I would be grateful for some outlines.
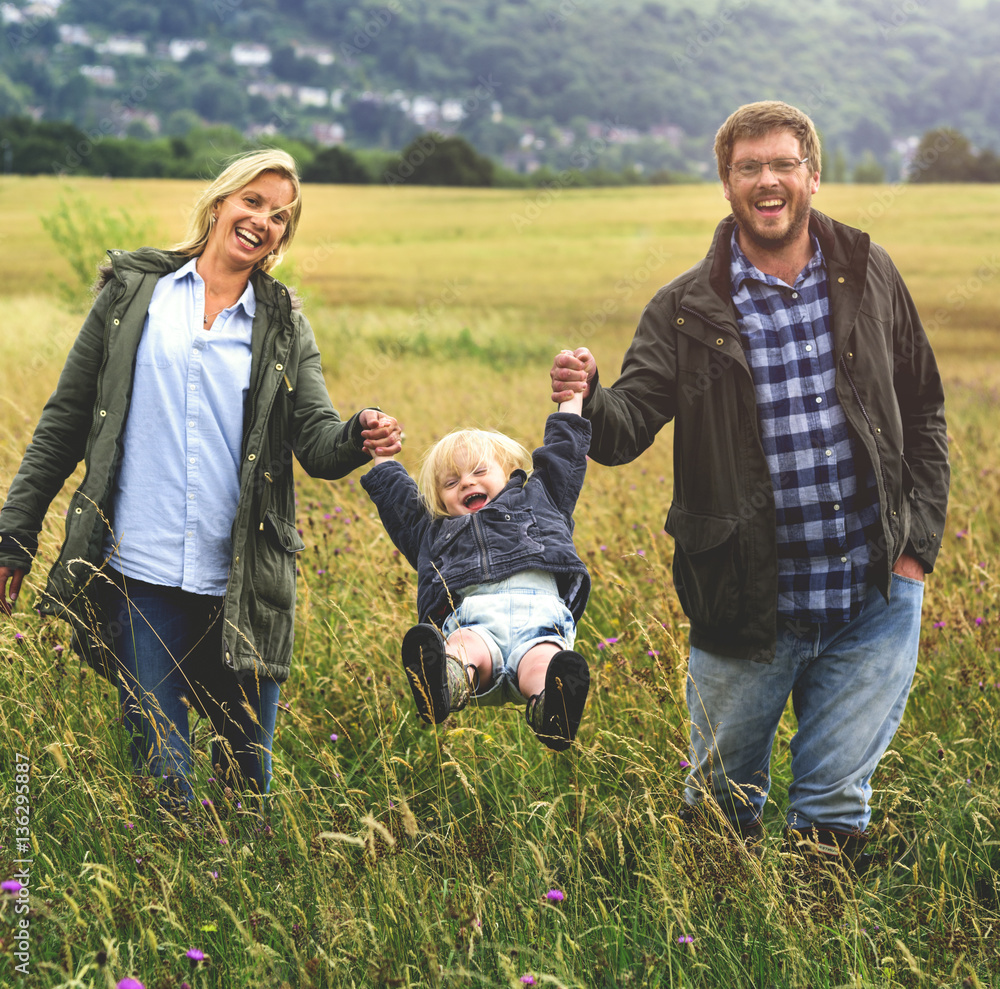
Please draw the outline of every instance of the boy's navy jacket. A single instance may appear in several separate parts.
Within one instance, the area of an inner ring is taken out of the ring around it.
[[[543,446],[534,451],[531,477],[516,469],[500,494],[476,513],[454,517],[433,516],[420,498],[416,484],[399,463],[390,460],[377,465],[360,479],[362,485],[373,501],[390,538],[418,573],[418,620],[439,623],[458,605],[458,591],[472,585],[500,581],[527,569],[538,569],[556,574],[561,596],[577,622],[582,615],[592,586],[588,571],[574,548],[572,514],[583,483],[591,434],[591,422],[575,414],[554,412],[547,419]]]

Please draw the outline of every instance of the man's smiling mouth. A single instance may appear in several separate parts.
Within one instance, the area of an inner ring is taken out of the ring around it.
[[[760,201],[755,204],[755,208],[761,212],[776,212],[785,206],[785,200],[780,198],[773,198]]]

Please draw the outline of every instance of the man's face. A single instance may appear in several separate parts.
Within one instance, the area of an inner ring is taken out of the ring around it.
[[[730,169],[723,184],[725,197],[729,201],[740,228],[740,236],[764,251],[779,251],[807,235],[812,195],[818,191],[820,178],[816,162],[810,161],[795,167],[790,173],[776,175],[766,164],[754,178],[742,177],[736,169]],[[798,159],[802,157],[799,141],[789,130],[775,130],[760,138],[740,139],[734,144],[731,164],[747,161],[766,162],[781,158]]]

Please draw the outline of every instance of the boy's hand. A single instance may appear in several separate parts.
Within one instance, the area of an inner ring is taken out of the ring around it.
[[[590,384],[596,376],[597,372],[596,360],[587,348],[578,348],[574,351],[563,350],[556,357],[550,372],[552,388],[552,401],[560,404],[570,402],[576,394],[581,402],[590,395]]]
[[[368,452],[376,463],[389,459],[401,451],[402,434],[398,423],[394,418],[379,410],[365,409],[360,414],[362,429],[363,449]]]

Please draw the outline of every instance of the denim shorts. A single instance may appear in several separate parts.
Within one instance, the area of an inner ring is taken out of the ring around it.
[[[556,576],[540,570],[527,570],[501,581],[470,586],[459,591],[460,603],[443,623],[443,634],[447,638],[460,628],[475,632],[487,644],[492,657],[493,685],[475,698],[479,705],[495,705],[526,700],[517,688],[517,668],[524,654],[535,645],[548,642],[556,644],[563,649],[571,649],[575,639],[575,621],[559,593]]]

